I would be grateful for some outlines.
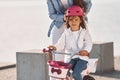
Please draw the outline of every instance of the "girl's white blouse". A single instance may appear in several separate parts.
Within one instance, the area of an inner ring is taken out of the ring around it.
[[[80,30],[76,31],[71,31],[70,27],[69,29],[65,29],[64,33],[63,33],[58,41],[55,45],[55,46],[57,49],[57,51],[61,51],[61,50],[65,49],[65,53],[70,53],[72,55],[79,52],[81,50],[88,50],[86,51],[90,52],[92,48],[92,40],[90,35],[88,29],[84,29],[80,28]],[[71,58],[70,55],[65,55],[65,60],[63,61],[68,62],[69,62]],[[72,58],[81,57],[77,55]]]

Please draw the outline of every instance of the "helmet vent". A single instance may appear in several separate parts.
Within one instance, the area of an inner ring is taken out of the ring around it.
[[[79,13],[79,11],[75,11],[78,13]]]
[[[70,11],[67,12],[70,13]]]

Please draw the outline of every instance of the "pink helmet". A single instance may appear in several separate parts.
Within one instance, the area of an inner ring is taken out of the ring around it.
[[[75,6],[72,6],[67,9],[66,16],[83,16],[83,11],[81,7],[77,6],[73,5]]]

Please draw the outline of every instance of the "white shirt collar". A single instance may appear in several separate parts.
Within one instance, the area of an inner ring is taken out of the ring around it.
[[[68,31],[73,34],[77,34],[82,31],[82,28],[78,29],[80,30],[75,31],[71,31],[70,27],[69,29],[68,27]]]

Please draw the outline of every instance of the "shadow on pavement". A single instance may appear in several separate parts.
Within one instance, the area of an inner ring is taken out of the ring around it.
[[[0,67],[0,70],[11,68],[17,67],[16,66],[16,64],[10,64],[12,65],[8,65]]]
[[[110,72],[98,73],[92,75],[102,76],[100,77],[106,77],[113,78],[120,79],[120,70],[115,70]]]

